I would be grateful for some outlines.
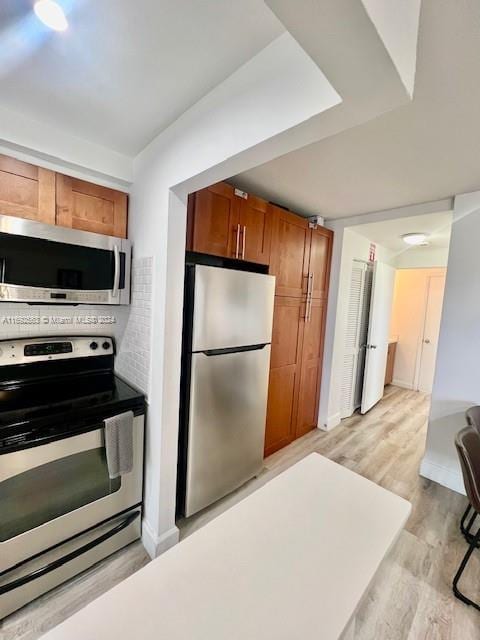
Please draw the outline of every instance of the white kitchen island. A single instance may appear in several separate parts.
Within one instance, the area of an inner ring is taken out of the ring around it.
[[[44,636],[44,640],[334,640],[347,637],[353,617],[377,570],[401,531],[410,513],[409,502],[318,454],[311,454],[58,626]]]

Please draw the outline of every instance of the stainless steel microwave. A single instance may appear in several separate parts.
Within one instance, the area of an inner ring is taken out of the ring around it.
[[[36,222],[8,216],[0,215],[0,302],[99,304],[117,305],[130,303],[131,244],[128,240]]]

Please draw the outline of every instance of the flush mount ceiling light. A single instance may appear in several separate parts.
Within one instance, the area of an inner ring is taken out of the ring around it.
[[[427,238],[427,234],[418,232],[416,233],[408,233],[401,236],[403,241],[408,245],[419,246],[428,244]]]
[[[58,3],[53,0],[37,0],[34,6],[34,10],[37,17],[48,27],[56,31],[65,31],[68,27],[68,23],[63,8]]]

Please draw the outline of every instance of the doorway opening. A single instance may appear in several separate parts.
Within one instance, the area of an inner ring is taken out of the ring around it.
[[[319,216],[307,217],[228,182],[220,182],[189,194],[187,210],[182,365],[180,397],[177,498],[177,521],[192,517],[233,493],[263,471],[265,459],[317,428],[322,379],[322,366],[333,235]]]
[[[342,255],[343,291],[338,292],[342,299],[344,314],[336,320],[341,329],[343,352],[340,398],[340,413],[342,420],[358,412],[368,414],[384,396],[386,388],[390,386],[431,394],[434,382],[434,375],[445,283],[452,218],[451,211],[431,214],[395,219],[346,228]]]

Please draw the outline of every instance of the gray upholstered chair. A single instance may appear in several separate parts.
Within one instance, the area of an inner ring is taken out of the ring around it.
[[[469,544],[472,540],[472,536],[470,532],[477,515],[472,509],[470,503],[462,517],[460,524],[460,530]],[[468,425],[475,429],[480,433],[480,406],[476,405],[469,408],[465,413],[466,420]]]
[[[474,550],[480,546],[480,527],[474,535],[470,531],[473,523],[476,517],[480,512],[480,432],[471,426],[468,426],[460,431],[456,436],[455,443],[461,466],[465,488],[469,502],[469,507],[473,512],[470,522],[465,532],[469,546],[453,580],[453,591],[456,597],[479,610],[480,606],[460,592],[458,588],[458,583]]]

